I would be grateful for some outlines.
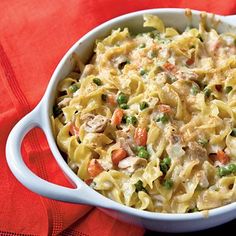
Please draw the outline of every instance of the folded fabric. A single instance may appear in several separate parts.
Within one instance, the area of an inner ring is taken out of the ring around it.
[[[84,34],[99,24],[116,16],[130,12],[149,8],[172,7],[190,8],[214,12],[220,14],[236,14],[236,2],[229,0],[210,0],[206,1],[198,0],[193,1],[175,0],[121,0],[117,1],[111,0],[72,0],[68,1],[58,0],[46,0],[42,1],[32,0],[1,0],[0,5],[1,16],[0,23],[0,79],[1,83],[0,118],[1,123],[0,144],[1,179],[0,184],[0,235],[94,235],[98,236],[121,235],[143,235],[145,230],[140,227],[124,223],[107,215],[100,210],[89,206],[59,202],[42,197],[28,190],[15,179],[7,166],[5,154],[5,146],[8,134],[15,124],[26,114],[33,109],[40,100],[50,79],[50,77],[63,54]],[[49,149],[42,131],[35,129],[28,134],[23,143],[22,150],[26,163],[37,175],[51,182],[66,186],[71,186],[57,165]]]

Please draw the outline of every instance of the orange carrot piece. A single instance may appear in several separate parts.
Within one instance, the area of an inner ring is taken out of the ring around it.
[[[163,113],[170,113],[171,111],[171,107],[169,105],[161,104],[159,105],[158,106],[158,110]]]
[[[93,181],[93,179],[87,179],[83,181],[88,185],[90,185]]]
[[[217,152],[216,159],[222,163],[223,164],[227,164],[230,160],[230,158],[224,151],[220,150]]]
[[[166,70],[170,72],[176,72],[177,68],[176,70],[176,66],[167,61],[163,66],[165,70]]]
[[[125,112],[121,109],[117,108],[114,112],[112,118],[112,123],[113,125],[117,125],[121,124],[124,113]]]
[[[95,177],[101,173],[101,172],[105,170],[103,168],[100,164],[96,159],[92,159],[89,163],[88,168],[88,172],[90,176],[94,178]]]
[[[145,146],[147,141],[147,132],[146,128],[141,128],[139,127],[135,129],[134,139],[136,144],[139,146]]]
[[[127,157],[127,152],[122,148],[115,150],[112,152],[112,154],[111,158],[114,165],[118,165],[120,161]]]
[[[115,95],[109,94],[107,96],[107,100],[108,104],[112,106],[116,106],[117,105],[117,101],[116,100]]]
[[[194,63],[194,58],[189,58],[186,62],[187,65],[190,66]]]

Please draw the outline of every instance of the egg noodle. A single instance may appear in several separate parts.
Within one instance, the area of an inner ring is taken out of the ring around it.
[[[144,32],[133,36],[127,28],[113,30],[109,36],[96,42],[93,56],[89,64],[84,65],[75,54],[77,65],[75,70],[58,83],[55,105],[53,109],[52,126],[57,144],[71,169],[84,181],[101,194],[124,205],[148,211],[172,213],[186,213],[211,209],[236,201],[236,69],[236,35],[229,33],[218,34],[214,29],[207,30],[203,20],[197,28],[188,27],[181,34],[175,28],[166,28],[160,19],[153,15],[144,15]]]

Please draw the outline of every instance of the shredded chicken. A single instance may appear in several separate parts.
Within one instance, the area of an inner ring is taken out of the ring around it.
[[[104,131],[106,127],[108,120],[107,118],[101,115],[99,115],[93,116],[91,113],[90,116],[88,116],[86,121],[85,124],[84,130],[91,133],[99,133]]]
[[[80,118],[82,121],[86,121],[91,120],[95,117],[95,115],[90,113],[85,113],[87,114],[82,114]]]
[[[130,135],[130,130],[127,130],[127,132],[124,132],[124,130],[119,130],[117,131],[116,132],[117,142],[121,144],[119,145],[124,149],[125,149],[129,156],[133,156],[135,155],[132,149],[130,148],[134,146],[134,142]]]
[[[124,159],[119,162],[118,167],[121,169],[127,169],[128,172],[132,173],[136,170],[141,167],[145,167],[147,163],[147,160],[146,159],[132,156],[128,157]]]
[[[198,160],[202,162],[206,160],[207,160],[208,157],[206,149],[201,146],[201,145],[196,142],[190,142],[188,146],[189,147],[186,152],[188,154],[186,155],[190,157],[190,159],[194,160]]]
[[[96,69],[94,65],[90,64],[89,64],[87,65],[86,65],[81,75],[80,79],[87,77],[87,76],[92,74],[96,74]]]
[[[170,137],[170,143],[172,144],[181,143],[182,141],[181,136],[176,134],[172,134]]]
[[[207,177],[204,171],[202,170],[197,173],[197,177],[199,178],[199,186],[203,188],[208,188],[209,184]]]
[[[67,97],[65,98],[60,102],[58,104],[59,107],[61,108],[69,105],[69,101],[70,102],[72,98]]]
[[[129,143],[123,138],[119,138],[118,141],[118,143],[119,141],[121,146],[124,150],[125,149],[129,156],[133,156],[134,154],[134,153],[130,147]]]
[[[175,77],[179,80],[183,79],[186,80],[197,80],[198,76],[197,74],[191,71],[182,71],[180,70],[176,72]]]
[[[104,170],[108,171],[108,170],[112,169],[113,165],[111,161],[112,160],[102,159],[97,159],[97,160],[101,166],[102,166]]]

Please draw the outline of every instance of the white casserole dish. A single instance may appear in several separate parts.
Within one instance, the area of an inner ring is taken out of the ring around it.
[[[183,232],[201,230],[222,224],[236,218],[236,202],[230,204],[216,209],[210,210],[207,215],[201,212],[184,214],[176,214],[158,213],[143,211],[122,205],[107,198],[92,189],[81,180],[77,176],[69,167],[61,155],[58,149],[51,130],[50,118],[55,97],[55,93],[58,82],[66,76],[73,69],[73,64],[72,53],[75,52],[79,55],[83,62],[87,62],[92,54],[95,39],[107,36],[112,29],[120,27],[127,27],[134,32],[140,32],[143,28],[143,14],[151,14],[158,15],[163,21],[168,26],[174,27],[181,31],[189,24],[189,17],[185,17],[185,9],[153,9],[136,12],[118,17],[107,22],[99,26],[88,33],[72,46],[62,59],[53,74],[45,94],[40,102],[35,109],[18,122],[11,132],[7,141],[6,150],[7,161],[10,168],[17,179],[25,186],[34,192],[46,197],[62,201],[83,204],[87,204],[102,207],[106,213],[131,223],[135,223],[152,230],[167,232]],[[51,150],[58,164],[65,174],[76,187],[73,189],[50,183],[40,178],[28,169],[23,160],[20,152],[22,140],[29,130],[39,126],[46,135]],[[236,16],[215,16],[215,19],[220,20],[218,27],[219,32],[230,31],[236,31],[232,25],[236,25]],[[192,11],[192,15],[191,26],[198,27],[201,12],[196,11]],[[213,17],[210,13],[209,19]]]

